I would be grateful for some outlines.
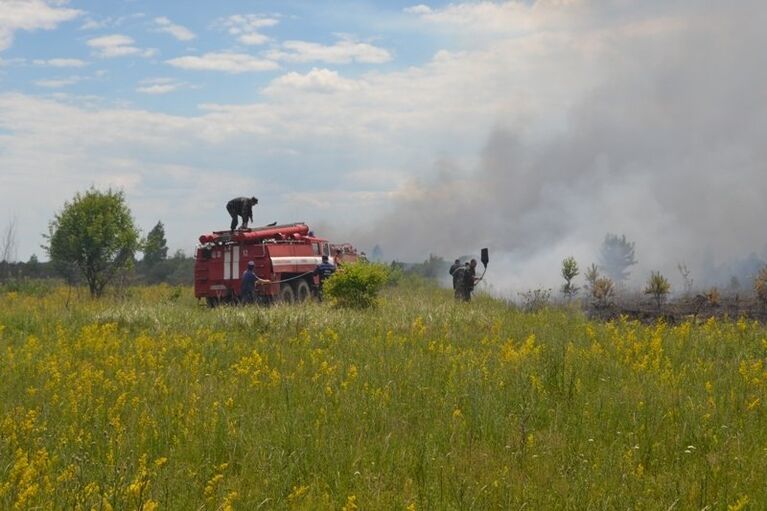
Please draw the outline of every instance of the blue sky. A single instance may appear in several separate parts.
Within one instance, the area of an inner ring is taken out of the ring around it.
[[[764,247],[764,242],[737,234],[729,225],[749,226],[767,210],[758,190],[767,188],[762,125],[767,63],[763,54],[767,9],[755,0],[732,3],[686,0],[623,0],[279,1],[0,0],[0,228],[15,222],[19,233],[17,258],[37,253],[49,220],[75,193],[91,186],[122,189],[143,232],[162,219],[171,248],[192,252],[199,234],[228,226],[225,203],[237,195],[257,195],[256,222],[303,220],[333,239],[352,241],[367,249],[380,242],[390,258],[425,259],[431,251],[451,257],[488,245],[528,275],[549,274],[567,254],[589,262],[605,232],[625,233],[646,251],[639,261],[653,269],[669,262],[660,246],[679,253],[710,254],[721,259]],[[724,188],[740,192],[721,197],[709,191]],[[692,197],[710,206],[701,212]]]
[[[367,73],[389,73],[428,62],[438,50],[449,47],[443,34],[424,37],[416,15],[407,12],[408,2],[206,2],[84,1],[4,0],[0,12],[0,89],[13,104],[20,97],[46,106],[67,105],[81,114],[116,111],[129,116],[131,111],[154,118],[163,113],[178,118],[195,119],[206,113],[206,105],[254,105],[270,100],[263,95],[269,84],[285,76],[305,81],[298,88],[332,91],[347,80],[350,85]],[[318,174],[322,165],[353,166],[342,150],[305,140],[315,157],[310,161],[295,157],[288,146],[283,152],[232,145],[225,150],[195,151],[187,147],[175,152],[166,145],[149,149],[129,137],[112,139],[89,147],[96,158],[119,152],[138,165],[150,158],[153,164],[185,167],[190,176],[203,172],[205,180],[224,170],[235,176],[252,168],[252,160],[260,160],[261,192],[232,183],[229,195],[298,191],[318,187],[328,190],[328,179]],[[54,172],[56,180],[67,181],[67,193],[93,184],[124,188],[130,198],[138,196],[147,200],[173,200],[174,195],[193,186],[149,172],[137,178],[128,171],[113,179],[100,177],[112,170],[95,168],[78,175],[80,170],[63,165]],[[9,200],[8,217],[22,223],[25,232],[44,229],[39,220],[29,229],[30,218]],[[169,239],[189,251],[191,230],[185,230],[182,237],[174,234],[173,218],[161,218],[170,226]],[[36,250],[37,240],[25,239],[20,242],[22,258]],[[0,133],[15,135],[15,126],[6,120]],[[49,193],[61,206],[68,195]],[[213,221],[196,227],[200,232],[215,227]],[[300,189],[284,180],[302,179]],[[174,208],[160,206],[159,217]],[[141,222],[151,218],[137,210]],[[58,151],[49,146],[54,160]],[[55,201],[45,211],[52,214]],[[226,194],[215,197],[225,203]],[[3,169],[13,175],[13,168]]]
[[[137,1],[79,2],[75,0],[58,9],[62,22],[53,29],[19,30],[14,32],[14,42],[2,55],[9,63],[3,77],[3,88],[39,94],[59,90],[72,94],[100,96],[107,100],[182,115],[194,110],[197,103],[253,101],[259,99],[259,89],[276,77],[289,71],[306,73],[318,65],[330,64],[352,78],[372,69],[385,71],[425,63],[445,42],[444,37],[422,37],[418,25],[402,10],[413,4],[398,2],[258,2],[153,2]],[[238,70],[234,62],[230,72],[206,71],[205,63],[173,65],[174,59],[204,56],[206,54],[234,54],[262,61],[263,70]],[[282,45],[289,41],[307,43],[335,50],[337,55],[324,58],[298,55],[276,59],[271,58],[275,52],[286,52]]]

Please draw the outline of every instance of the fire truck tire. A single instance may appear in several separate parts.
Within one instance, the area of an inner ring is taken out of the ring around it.
[[[287,283],[282,283],[281,286],[279,296],[279,301],[283,303],[291,303],[295,301],[295,294],[293,288]]]
[[[212,297],[208,297],[206,298],[207,306],[210,308],[214,308],[219,305],[219,300],[216,298]]]
[[[295,297],[298,302],[305,302],[311,298],[311,289],[309,285],[306,280],[300,280],[296,282],[295,293]]]

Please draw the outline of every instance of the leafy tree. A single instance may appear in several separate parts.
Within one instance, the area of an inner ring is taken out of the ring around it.
[[[165,236],[164,226],[162,222],[158,221],[154,228],[147,235],[144,246],[144,254],[143,263],[150,267],[166,259],[168,251],[167,242]]]
[[[569,300],[578,293],[579,288],[572,283],[572,281],[579,273],[579,269],[576,260],[572,257],[567,257],[562,262],[561,274],[565,281],[565,283],[562,287],[562,292],[568,300]]]
[[[31,276],[35,276],[39,274],[40,268],[40,263],[38,258],[36,254],[32,254],[29,259],[26,266],[26,270]]]
[[[163,282],[174,285],[189,285],[193,284],[194,269],[194,257],[186,257],[182,250],[177,250],[172,256],[160,261],[152,266],[141,264],[137,266],[138,274],[142,281],[152,284]]]
[[[669,281],[659,272],[652,272],[643,293],[653,295],[657,305],[659,311],[663,301],[670,291],[671,287]]]
[[[630,273],[629,268],[637,263],[635,256],[635,243],[627,240],[625,235],[619,236],[608,233],[605,237],[600,250],[600,266],[604,273],[616,283],[622,283],[629,279]]]
[[[408,269],[408,273],[414,273],[428,279],[437,279],[437,280],[447,273],[447,269],[450,265],[441,257],[430,254],[429,258],[422,263],[416,264]]]
[[[58,270],[66,276],[73,267],[85,278],[92,297],[100,297],[106,286],[121,270],[129,268],[133,262],[134,253],[140,248],[138,232],[122,192],[114,192],[110,189],[104,192],[92,188],[83,194],[77,193],[71,203],[65,203],[63,208],[49,224],[48,245],[43,247]]]

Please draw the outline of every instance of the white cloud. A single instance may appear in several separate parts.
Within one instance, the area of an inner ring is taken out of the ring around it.
[[[419,15],[430,14],[432,11],[431,7],[423,4],[419,4],[417,5],[411,6],[404,9],[404,12],[411,14],[417,14]]]
[[[250,72],[265,71],[277,69],[279,65],[273,61],[256,58],[248,54],[223,52],[225,53],[207,53],[200,56],[188,56],[171,59],[166,61],[169,65],[179,68],[193,70],[221,71],[236,74],[246,72]]]
[[[151,79],[146,79],[141,81],[136,89],[137,92],[152,95],[160,95],[169,93],[184,88],[188,88],[189,86],[186,82],[182,82],[171,78],[155,78]]]
[[[179,84],[156,84],[154,85],[147,85],[138,87],[136,90],[141,93],[152,95],[159,95],[169,93],[174,91],[179,88]]]
[[[277,25],[280,21],[275,17],[263,16],[252,14],[237,14],[225,18],[221,18],[215,22],[214,26],[224,30],[231,35],[236,37],[239,42],[246,45],[262,45],[269,41],[269,37],[261,33],[261,29],[271,27]]]
[[[196,38],[196,35],[190,30],[183,26],[174,23],[166,17],[158,17],[153,20],[156,31],[170,34],[178,40],[181,41],[189,41]]]
[[[292,62],[321,62],[339,64],[355,62],[362,63],[384,63],[390,61],[392,57],[389,51],[370,44],[344,39],[333,45],[324,45],[316,43],[303,41],[286,41],[281,45],[281,49],[269,51],[265,54],[271,59]]]
[[[63,78],[38,80],[34,82],[37,86],[41,87],[50,88],[60,88],[75,84],[85,79],[84,77],[78,76],[71,76]]]
[[[146,17],[145,13],[138,12],[132,14],[116,17],[110,17],[112,16],[97,18],[91,17],[87,17],[84,23],[80,26],[80,30],[94,30],[106,28],[112,28],[121,26],[130,21],[141,19]]]
[[[133,55],[144,57],[150,57],[156,55],[157,50],[153,49],[144,49],[134,46],[135,40],[128,36],[117,34],[103,36],[87,40],[86,44],[92,48],[97,56],[104,58],[112,58]]]
[[[552,32],[582,33],[593,37],[601,28],[610,31],[622,30],[638,32],[661,31],[686,25],[689,21],[683,16],[678,19],[670,18],[659,14],[663,12],[651,7],[647,9],[640,8],[632,9],[628,3],[615,2],[610,8],[602,8],[600,3],[587,0],[537,0],[532,2],[520,0],[495,1],[481,0],[480,1],[451,3],[440,9],[421,4],[406,8],[405,12],[416,16],[437,29],[443,30],[455,37],[472,36],[477,41],[506,36],[518,37],[524,35]],[[665,11],[667,15],[678,11],[674,8]]]
[[[254,32],[250,33],[241,35],[238,39],[242,44],[249,45],[263,45],[271,39],[269,37],[259,33]]]
[[[81,11],[69,8],[59,8],[51,5],[41,0],[1,0],[0,5],[0,52],[11,46],[15,30],[31,31],[39,29],[50,30],[56,28],[60,23],[69,21],[81,15]]]
[[[415,15],[435,26],[451,30],[469,31],[474,33],[486,35],[494,33],[513,34],[528,33],[537,29],[567,28],[572,29],[580,23],[579,17],[587,10],[582,0],[538,0],[534,2],[511,0],[500,2],[481,0],[483,1],[453,3],[441,8],[433,8],[423,4],[413,6],[405,9],[407,13]]]
[[[347,92],[356,90],[363,86],[361,82],[342,78],[336,71],[325,69],[313,68],[310,72],[303,74],[294,72],[288,73],[274,80],[265,88],[263,92],[268,95],[273,95],[283,93],[290,94],[297,91],[327,93],[342,92]]]
[[[37,59],[33,61],[34,64],[55,67],[63,68],[70,67],[79,68],[87,66],[87,62],[80,59],[68,58],[56,58],[52,59],[45,60],[41,59]]]

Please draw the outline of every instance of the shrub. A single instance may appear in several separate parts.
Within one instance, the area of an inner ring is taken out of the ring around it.
[[[706,300],[709,305],[713,307],[719,307],[721,297],[718,288],[712,287],[705,295]]]
[[[653,295],[659,310],[663,301],[670,291],[671,287],[669,281],[659,272],[652,272],[644,292],[646,294]]]
[[[756,293],[758,299],[763,305],[767,305],[767,265],[760,270],[760,271],[755,279],[754,284],[754,289]]]
[[[586,281],[585,289],[593,293],[596,281],[600,277],[597,265],[593,263],[586,270],[584,277]]]
[[[527,312],[534,312],[546,308],[550,303],[551,293],[551,289],[539,289],[529,290],[527,292],[519,293],[523,300],[523,309]]]
[[[345,265],[324,283],[324,293],[331,298],[337,306],[348,308],[364,309],[376,305],[378,293],[386,283],[389,276],[389,270],[385,265],[366,263],[354,263]]]
[[[594,300],[594,305],[601,308],[609,306],[614,295],[614,285],[611,279],[604,276],[600,276],[595,279],[591,291],[592,297]]]
[[[400,284],[400,283],[405,277],[405,273],[402,264],[396,262],[392,262],[390,266],[383,266],[387,273],[387,278],[386,285],[390,287],[394,287]]]

